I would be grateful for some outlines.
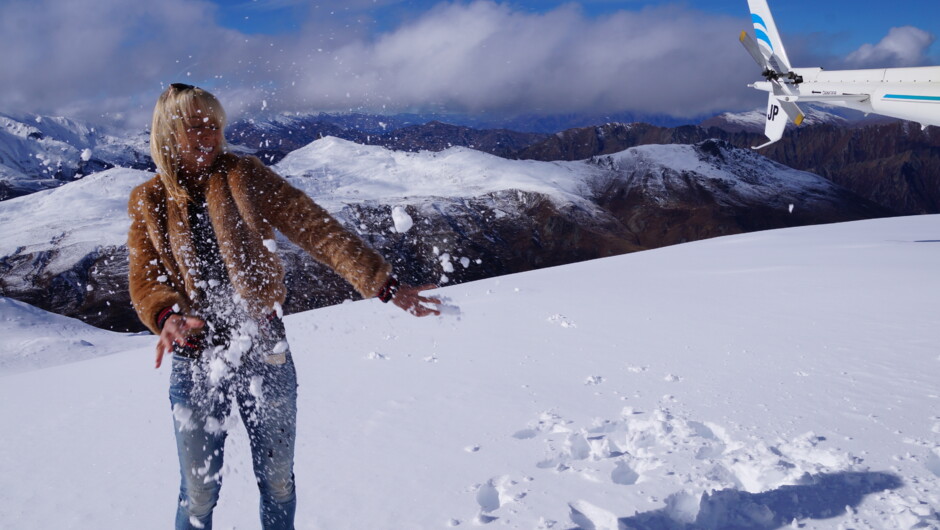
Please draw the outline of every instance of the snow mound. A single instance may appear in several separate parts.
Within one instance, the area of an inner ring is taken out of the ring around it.
[[[0,376],[81,361],[139,347],[141,343],[139,338],[95,328],[78,320],[47,312],[21,302],[0,296],[0,335],[3,347],[0,351]]]

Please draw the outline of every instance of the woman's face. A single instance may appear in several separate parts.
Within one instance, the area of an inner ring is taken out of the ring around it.
[[[210,118],[198,116],[184,117],[185,123],[184,135],[180,139],[180,154],[182,167],[188,171],[197,172],[211,167],[220,153],[223,140],[223,133],[219,124]]]

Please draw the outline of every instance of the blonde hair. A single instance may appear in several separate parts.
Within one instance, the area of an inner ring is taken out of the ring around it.
[[[170,198],[182,205],[189,201],[190,197],[187,191],[179,182],[178,174],[180,167],[180,139],[185,133],[188,123],[187,119],[195,116],[214,121],[222,131],[226,124],[226,114],[221,104],[215,96],[201,88],[174,82],[160,95],[154,108],[151,131],[150,148],[152,158],[157,168],[158,174]],[[223,136],[221,148],[225,149],[225,141]]]

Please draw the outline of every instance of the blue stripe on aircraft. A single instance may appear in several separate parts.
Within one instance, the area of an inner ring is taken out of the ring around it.
[[[755,25],[755,26],[759,24],[765,28],[767,28],[766,24],[760,16],[752,13],[752,20]]]
[[[775,50],[774,49],[773,45],[768,35],[763,31],[759,29],[755,28],[755,34],[758,40],[763,41],[770,47],[771,51]]]
[[[883,99],[893,99],[897,100],[904,99],[908,100],[940,102],[940,96],[930,96],[910,95],[888,94],[884,96],[883,95]]]

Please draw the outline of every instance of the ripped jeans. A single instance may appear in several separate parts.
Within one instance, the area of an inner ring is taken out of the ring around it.
[[[218,368],[205,359],[192,359],[177,355],[173,356],[170,390],[181,475],[181,482],[175,529],[211,529],[213,511],[218,499],[221,486],[225,443],[232,403],[235,402],[249,436],[253,468],[260,492],[260,512],[262,527],[267,530],[293,529],[296,504],[293,468],[296,421],[297,384],[295,368],[288,350],[285,362],[276,365],[247,355],[237,367],[230,366],[224,377],[219,377]]]

